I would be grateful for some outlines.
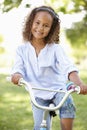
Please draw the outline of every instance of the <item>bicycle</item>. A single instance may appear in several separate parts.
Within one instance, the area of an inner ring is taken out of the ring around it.
[[[71,81],[67,86],[67,91],[65,91],[61,89],[55,90],[48,89],[44,88],[46,89],[42,88],[38,88],[32,87],[32,86],[29,82],[25,81],[22,77],[19,81],[18,85],[22,86],[23,84],[25,88],[29,93],[30,97],[30,98],[32,102],[37,108],[42,109],[44,110],[43,117],[41,125],[40,130],[47,130],[47,128],[46,119],[50,111],[51,120],[51,124],[50,122],[51,127],[49,128],[52,128],[52,117],[56,116],[56,112],[55,111],[59,109],[63,104],[71,93],[76,92],[77,92],[78,95],[80,92],[80,87],[79,86],[75,87],[71,86],[73,85]],[[52,103],[48,106],[43,106],[39,105],[36,101],[32,90],[34,89],[36,90],[40,90],[52,92],[58,92],[65,93],[65,94],[60,103],[56,106]],[[7,80],[10,81],[11,81],[11,77],[7,77]]]

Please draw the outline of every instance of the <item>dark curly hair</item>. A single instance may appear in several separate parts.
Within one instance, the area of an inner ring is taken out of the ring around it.
[[[49,13],[53,18],[53,23],[49,33],[47,36],[46,38],[45,36],[45,42],[50,44],[51,43],[56,42],[54,43],[59,43],[59,39],[60,27],[60,22],[59,17],[55,11],[50,7],[46,6],[42,6],[34,8],[31,12],[26,18],[23,28],[23,32],[21,33],[23,33],[23,37],[24,41],[31,41],[32,39],[32,35],[31,30],[33,22],[34,19],[36,14],[38,13],[36,12],[44,11]]]

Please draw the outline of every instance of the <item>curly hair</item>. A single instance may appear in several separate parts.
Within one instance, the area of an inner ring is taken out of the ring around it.
[[[55,43],[59,43],[59,39],[60,27],[60,21],[59,17],[55,11],[50,7],[46,6],[42,6],[34,8],[31,12],[26,18],[23,28],[23,33],[22,31],[24,41],[31,41],[32,39],[32,35],[31,30],[33,22],[34,19],[36,14],[41,11],[44,11],[49,13],[53,18],[53,22],[49,33],[45,38],[45,42],[49,44],[55,42]]]

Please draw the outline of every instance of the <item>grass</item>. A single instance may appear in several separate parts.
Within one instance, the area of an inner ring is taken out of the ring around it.
[[[29,104],[29,97],[27,92],[22,87],[20,88],[12,84],[5,81],[6,75],[1,75],[0,78],[0,83],[1,81],[0,86],[0,130],[31,130],[33,126],[31,107]]]
[[[33,121],[31,108],[29,96],[25,89],[22,86],[21,88],[16,86],[11,83],[6,82],[5,77],[6,79],[6,75],[0,75],[0,130],[32,130],[33,128]],[[74,124],[74,130],[87,130],[87,104],[87,96],[85,95],[86,96],[81,95],[73,94],[73,96],[77,109],[77,114]],[[55,117],[53,120],[53,130],[60,130],[59,122],[59,118]],[[83,82],[87,83],[87,76],[86,71],[81,71],[80,76],[81,74],[81,78],[85,81]]]

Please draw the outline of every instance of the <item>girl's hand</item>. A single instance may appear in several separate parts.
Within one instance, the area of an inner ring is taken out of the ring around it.
[[[80,94],[82,94],[86,95],[87,93],[87,85],[82,84],[78,87],[80,87]]]
[[[18,85],[19,79],[23,77],[21,74],[17,73],[15,73],[14,75],[13,73],[11,80],[14,84]]]

